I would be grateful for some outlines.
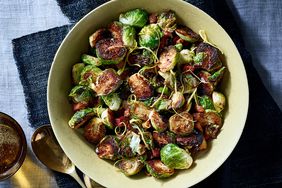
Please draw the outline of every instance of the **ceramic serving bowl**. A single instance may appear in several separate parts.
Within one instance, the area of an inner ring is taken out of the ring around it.
[[[165,188],[178,187],[189,187],[199,182],[207,177],[215,171],[228,157],[236,145],[240,137],[243,130],[247,114],[249,97],[246,73],[240,56],[234,44],[228,35],[218,23],[205,13],[199,9],[183,1],[179,0],[113,0],[93,10],[78,22],[64,39],[56,54],[50,71],[48,83],[48,110],[51,124],[57,139],[63,149],[68,156],[80,170],[97,182],[107,187],[161,187]],[[120,13],[135,8],[143,8],[150,12],[157,12],[166,9],[174,10],[178,16],[178,20],[192,29],[197,33],[200,29],[205,30],[210,42],[216,44],[223,52],[225,56],[225,61],[228,71],[225,75],[221,90],[226,95],[228,103],[224,116],[224,124],[222,130],[217,139],[213,140],[209,151],[195,160],[195,165],[191,168],[187,170],[181,170],[174,176],[168,179],[160,180],[150,177],[143,176],[127,177],[111,164],[105,160],[99,159],[94,151],[94,146],[88,143],[78,131],[72,129],[68,126],[68,122],[73,113],[71,105],[68,100],[68,94],[71,88],[71,71],[72,65],[80,61],[81,54],[87,52],[89,47],[88,38],[96,29],[104,27],[113,20],[117,20]]]

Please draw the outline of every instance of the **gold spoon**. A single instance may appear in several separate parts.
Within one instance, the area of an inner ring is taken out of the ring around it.
[[[74,178],[81,186],[82,188],[86,188],[86,187],[77,174],[75,169],[75,165],[72,162],[66,155],[60,146],[55,137],[51,127],[50,125],[44,125],[40,127],[34,132],[34,133],[31,140],[32,149],[36,156],[44,165],[53,170],[56,171],[63,173],[68,174]]]

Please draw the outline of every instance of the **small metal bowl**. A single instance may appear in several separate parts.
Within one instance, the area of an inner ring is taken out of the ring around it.
[[[0,181],[2,181],[10,177],[16,173],[22,165],[26,156],[27,148],[27,144],[25,135],[21,127],[18,123],[16,123],[18,122],[8,115],[4,113],[0,112],[0,125],[2,130],[9,131],[13,134],[16,134],[17,138],[17,146],[18,150],[16,153],[16,157],[13,158],[12,162],[8,165],[4,165],[4,161],[5,157],[3,157],[3,159],[0,158],[0,160],[3,160],[2,162],[0,161]],[[0,150],[4,150],[2,154],[9,151],[5,151],[7,145],[4,145],[7,143],[2,140],[2,144],[1,141],[1,137],[0,140]],[[2,134],[4,135],[4,131]],[[3,135],[2,138],[4,138]]]

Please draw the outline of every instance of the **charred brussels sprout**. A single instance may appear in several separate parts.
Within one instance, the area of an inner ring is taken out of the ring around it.
[[[71,128],[78,128],[82,125],[87,121],[92,118],[95,114],[92,108],[87,108],[76,112],[69,121],[68,123]]]
[[[110,38],[112,39],[109,38],[101,40],[96,44],[96,52],[97,56],[103,65],[112,64],[117,64],[121,61],[122,61],[125,56],[127,52],[127,50],[125,46],[123,46],[121,42],[116,39]]]
[[[120,143],[120,153],[121,155],[126,157],[129,158],[136,156],[137,154],[140,155],[144,154],[145,150],[144,144],[143,146],[141,143],[141,139],[139,135],[132,131],[128,131],[124,137],[122,139]]]
[[[94,88],[93,88],[95,92],[96,92],[98,96],[102,96],[107,95],[115,91],[122,83],[122,81],[119,76],[114,69],[105,69],[97,78],[95,83],[94,84]]]
[[[169,118],[169,130],[174,133],[178,135],[187,135],[191,133],[193,131],[194,127],[193,116],[187,112],[183,112],[179,114],[175,114]]]
[[[146,99],[152,96],[153,94],[153,90],[148,80],[142,75],[138,73],[136,73],[129,77],[128,82],[129,86],[131,90],[136,96],[139,99]]]
[[[200,38],[200,36],[189,28],[187,27],[182,26],[182,27],[176,29],[175,32],[180,38],[186,41],[193,43],[199,40]]]
[[[94,48],[95,47],[97,42],[102,39],[107,38],[109,36],[109,32],[106,29],[102,28],[103,29],[99,29],[95,32],[89,37],[89,43],[92,48]]]
[[[147,47],[151,49],[155,49],[159,46],[161,37],[162,37],[162,33],[158,25],[156,24],[151,24],[142,28],[140,32],[139,33],[139,45],[145,47]]]
[[[120,22],[126,25],[128,25],[136,27],[144,27],[148,20],[148,14],[145,10],[139,9],[133,9],[135,10],[131,10],[122,14],[120,14],[119,19]]]
[[[180,51],[180,62],[183,64],[188,64],[193,62],[193,59],[195,55],[194,51],[191,51],[187,49],[184,49]]]
[[[153,54],[146,49],[136,49],[132,51],[128,56],[128,62],[130,66],[133,65],[143,66],[153,64],[154,60],[154,58]]]
[[[159,99],[159,101],[155,104],[154,108],[158,111],[166,111],[172,108],[171,100],[162,98],[163,99]]]
[[[172,169],[187,169],[192,165],[193,161],[192,157],[183,149],[174,144],[167,144],[162,148],[160,152],[161,160],[165,165]]]
[[[140,172],[142,169],[144,165],[138,157],[133,157],[135,158],[125,159],[126,158],[118,160],[115,164],[115,166],[119,168],[126,176],[131,176],[136,174]]]
[[[177,109],[183,106],[185,102],[185,99],[182,93],[180,92],[175,92],[172,96],[171,101],[172,99],[172,107],[173,109]]]
[[[81,79],[81,73],[85,66],[83,63],[78,63],[74,65],[73,64],[72,71],[72,76],[73,82],[75,85],[79,84],[79,83]]]
[[[144,121],[148,120],[149,115],[150,111],[150,109],[141,102],[134,102],[134,103],[130,105],[130,114],[131,118],[136,118],[141,120]]]
[[[146,162],[146,168],[150,175],[151,175],[156,178],[166,178],[172,176],[174,173],[174,169],[170,168],[164,164],[161,160],[151,160]]]
[[[114,39],[119,42],[122,42],[122,32],[123,24],[119,22],[115,21],[111,23],[110,23],[108,27],[111,34]]]
[[[102,64],[99,59],[90,55],[84,54],[81,56],[81,60],[86,64],[96,66],[101,66]]]
[[[203,61],[198,63],[201,63],[201,68],[202,68],[208,71],[213,71],[219,69],[222,65],[222,63],[220,57],[220,51],[216,48],[206,43],[203,42],[199,44],[196,50],[196,56],[201,53],[204,54],[200,56],[204,56],[202,60]]]
[[[134,28],[134,27],[126,25],[124,27],[123,25],[122,32],[122,40],[124,45],[130,47],[136,47],[137,45],[137,43],[135,39],[136,33],[135,29]]]
[[[92,90],[87,87],[79,85],[78,85],[73,88],[72,89],[69,95],[74,103],[83,103],[88,104],[92,99],[94,95]]]
[[[105,103],[110,109],[110,110],[117,111],[119,109],[122,102],[122,101],[117,93],[111,93],[111,94],[104,96],[102,96],[102,98]]]
[[[85,127],[84,130],[84,136],[86,139],[88,141],[94,144],[95,144],[99,143],[101,139],[105,136],[106,132],[106,130],[105,126],[100,118],[96,118],[96,117],[92,119],[91,119]]]
[[[162,29],[163,30],[167,32],[173,32],[176,28],[177,24],[176,23],[176,16],[174,11],[170,10],[162,12],[158,16],[157,23]]]
[[[158,112],[154,109],[150,111],[149,118],[152,126],[156,131],[161,132],[165,131],[166,130],[168,126],[166,122],[164,122],[164,121]]]
[[[107,110],[102,111],[101,116],[102,121],[109,129],[113,129],[114,127],[114,117],[113,112],[109,109],[105,109]]]
[[[225,96],[222,93],[214,91],[212,94],[212,98],[215,110],[218,112],[220,112],[224,109],[226,102]]]
[[[160,55],[160,60],[159,58],[160,64],[157,66],[159,67],[161,72],[166,72],[172,70],[179,60],[179,53],[175,47],[176,46],[169,46],[168,48],[163,51]]]
[[[102,70],[97,67],[96,67],[92,65],[88,65],[84,67],[81,73],[81,79],[79,83],[80,85],[84,85],[92,87],[91,86],[91,84],[94,82],[96,82],[96,80],[99,74],[102,73]]]
[[[116,160],[120,158],[119,152],[119,148],[118,139],[116,136],[108,135],[103,138],[97,146],[96,150],[95,151],[97,154],[99,158],[112,160]]]
[[[160,147],[162,147],[170,143],[175,143],[175,134],[171,132],[168,131],[160,133],[161,132],[154,131],[153,134],[153,139],[155,143],[158,143],[156,144]]]
[[[195,89],[196,88],[197,88],[200,83],[198,79],[193,76],[194,75],[187,73],[189,74],[182,74],[182,80],[184,88],[183,92],[184,94],[189,93],[189,94],[193,92]]]

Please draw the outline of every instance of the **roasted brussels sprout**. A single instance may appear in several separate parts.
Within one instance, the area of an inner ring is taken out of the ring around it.
[[[212,75],[208,72],[206,71],[201,71],[198,73],[198,77],[202,80],[203,80],[202,84],[201,82],[198,88],[198,94],[200,95],[204,95],[211,96],[211,95],[215,88],[213,83],[208,81],[208,78]]]
[[[177,109],[183,106],[185,102],[185,99],[182,93],[178,91],[179,92],[175,92],[172,96],[171,101],[172,99],[172,107],[173,109]]]
[[[81,60],[86,64],[96,66],[101,66],[102,64],[100,60],[96,57],[90,55],[84,54],[81,56]]]
[[[162,29],[163,30],[166,32],[173,32],[176,28],[177,24],[176,23],[176,16],[174,11],[170,10],[162,12],[158,16],[157,23]]]
[[[123,25],[122,32],[122,40],[124,45],[128,47],[136,47],[137,45],[137,43],[135,39],[136,33],[135,29],[134,28],[134,27],[126,25],[124,27]]]
[[[149,118],[152,126],[156,131],[161,132],[165,131],[166,130],[168,126],[166,122],[164,122],[164,121],[158,112],[154,109],[150,111]]]
[[[156,144],[160,147],[162,147],[170,143],[175,143],[175,140],[176,138],[174,133],[168,131],[159,133],[161,132],[154,131],[153,134],[153,139]]]
[[[79,83],[81,79],[81,73],[85,66],[83,63],[76,63],[78,64],[74,64],[72,68],[72,76],[73,82],[75,85],[79,84]]]
[[[98,96],[102,96],[107,95],[115,91],[122,83],[122,81],[119,76],[114,69],[106,69],[101,73],[100,73],[96,80],[96,81],[94,84],[94,88],[93,88],[95,92],[96,92]]]
[[[89,141],[91,143],[96,144],[100,142],[103,137],[104,137],[106,133],[106,129],[105,126],[100,118],[94,117],[95,118],[91,119],[85,127],[84,130],[84,136],[88,142]]]
[[[103,39],[96,43],[96,53],[98,58],[101,62],[103,65],[112,64],[118,64],[125,56],[127,52],[127,51],[126,47],[122,45],[122,44],[119,40],[111,38],[106,38],[108,39]]]
[[[148,149],[152,150],[154,148],[153,137],[151,133],[152,132],[147,131],[143,132],[142,133],[144,139],[143,142],[146,142],[144,143],[147,148]]]
[[[146,162],[146,168],[149,174],[156,178],[166,178],[172,176],[174,173],[174,169],[170,168],[164,164],[161,160],[151,160]]]
[[[147,47],[154,50],[155,49],[159,46],[161,37],[162,37],[162,33],[158,25],[156,24],[151,24],[144,27],[143,27],[139,33],[139,45],[145,47]]]
[[[176,142],[179,146],[184,148],[187,152],[187,149],[190,153],[191,151],[191,154],[195,154],[198,151],[203,150],[207,148],[206,142],[203,136],[203,134],[197,131],[194,131],[193,133],[187,136],[179,136],[176,138]]]
[[[107,38],[109,36],[109,32],[106,29],[102,28],[100,29],[99,29],[92,34],[89,38],[89,43],[92,48],[94,48],[95,47],[97,42],[102,39]]]
[[[133,65],[144,66],[153,64],[154,60],[154,58],[153,54],[146,49],[136,49],[132,51],[128,56],[128,62],[130,66]]]
[[[214,107],[217,112],[221,112],[224,109],[226,102],[225,96],[222,93],[214,91],[212,94],[212,99],[214,106]]]
[[[153,90],[148,80],[142,75],[138,73],[134,74],[128,78],[128,83],[132,92],[133,92],[138,99],[146,99],[152,96],[153,94]]]
[[[132,119],[136,118],[141,120],[144,121],[148,120],[150,111],[150,109],[141,102],[134,102],[134,103],[130,105],[130,115]]]
[[[204,96],[198,97],[198,99],[199,105],[200,105],[206,110],[211,109],[209,110],[214,110],[215,108],[213,102],[211,98],[205,95]]]
[[[92,87],[91,86],[91,84],[94,82],[96,82],[96,80],[99,74],[102,73],[102,70],[95,66],[91,65],[88,65],[84,67],[81,73],[81,79],[79,83],[80,85],[84,85]]]
[[[222,63],[220,57],[220,51],[216,48],[206,43],[203,42],[199,44],[196,50],[196,56],[198,55],[200,58],[200,56],[203,57],[202,60],[202,62],[199,61],[200,64],[201,62],[201,68],[202,68],[208,71],[213,71],[219,69],[222,65]]]
[[[200,36],[189,28],[184,26],[181,27],[176,29],[175,32],[180,38],[186,41],[193,43],[199,40],[200,38]]]
[[[119,109],[122,102],[122,101],[117,93],[111,93],[111,94],[104,96],[102,96],[102,98],[105,103],[110,109],[110,110],[117,111]]]
[[[140,172],[142,169],[144,165],[141,160],[137,157],[133,157],[135,158],[131,158],[127,159],[125,158],[118,160],[115,164],[115,166],[121,170],[126,176],[131,176],[136,174]]]
[[[76,112],[69,121],[68,123],[71,128],[78,128],[82,125],[87,121],[92,118],[95,114],[92,108],[87,108]]]
[[[189,94],[193,92],[195,89],[196,88],[197,88],[200,83],[200,81],[191,74],[189,73],[184,73],[186,74],[182,74],[182,78],[183,86],[184,87],[183,92],[184,94],[189,93]]]
[[[127,131],[126,135],[123,137],[120,143],[120,154],[125,157],[130,158],[135,156],[138,155],[136,154],[141,155],[145,153],[145,146],[141,144],[141,139],[139,135],[132,131]]]
[[[191,133],[193,131],[194,127],[193,117],[190,113],[186,112],[182,112],[179,114],[175,114],[169,118],[169,130],[174,133],[178,135],[187,135]]]
[[[145,10],[141,9],[134,9],[122,14],[120,14],[119,19],[120,22],[126,25],[128,25],[136,27],[144,27],[148,20],[148,14]]]
[[[176,80],[172,73],[170,72],[162,72],[160,71],[158,72],[160,76],[164,79],[164,85],[168,86],[170,89],[174,90]]]
[[[194,51],[191,51],[187,49],[184,49],[180,51],[180,62],[183,64],[188,64],[193,62],[193,59],[195,55]]]
[[[94,95],[92,90],[87,87],[79,85],[78,85],[74,87],[73,87],[69,95],[69,96],[75,104],[76,103],[83,103],[88,104],[92,99],[93,101],[93,95]]]
[[[102,114],[101,112],[101,117],[102,121],[109,129],[113,129],[114,127],[114,119],[113,112],[109,109],[105,109],[107,110],[103,110]]]
[[[112,36],[116,41],[121,42],[122,42],[122,34],[123,24],[119,22],[115,21],[108,25],[109,31],[110,31]]]
[[[119,146],[118,142],[119,142],[118,138],[116,136],[108,135],[101,140],[97,146],[95,151],[99,158],[112,160],[116,160],[120,158],[119,151]]]
[[[161,72],[166,72],[172,70],[179,60],[180,55],[179,54],[179,53],[175,47],[176,46],[169,46],[168,48],[163,51],[160,55],[160,60],[159,58],[160,64],[157,66],[159,67]]]
[[[172,169],[187,169],[192,165],[193,161],[192,157],[183,149],[174,144],[169,143],[162,148],[160,152],[161,160],[166,166]]]
[[[158,112],[162,111],[166,111],[171,109],[172,107],[172,101],[168,99],[161,98],[155,105],[154,107]]]

